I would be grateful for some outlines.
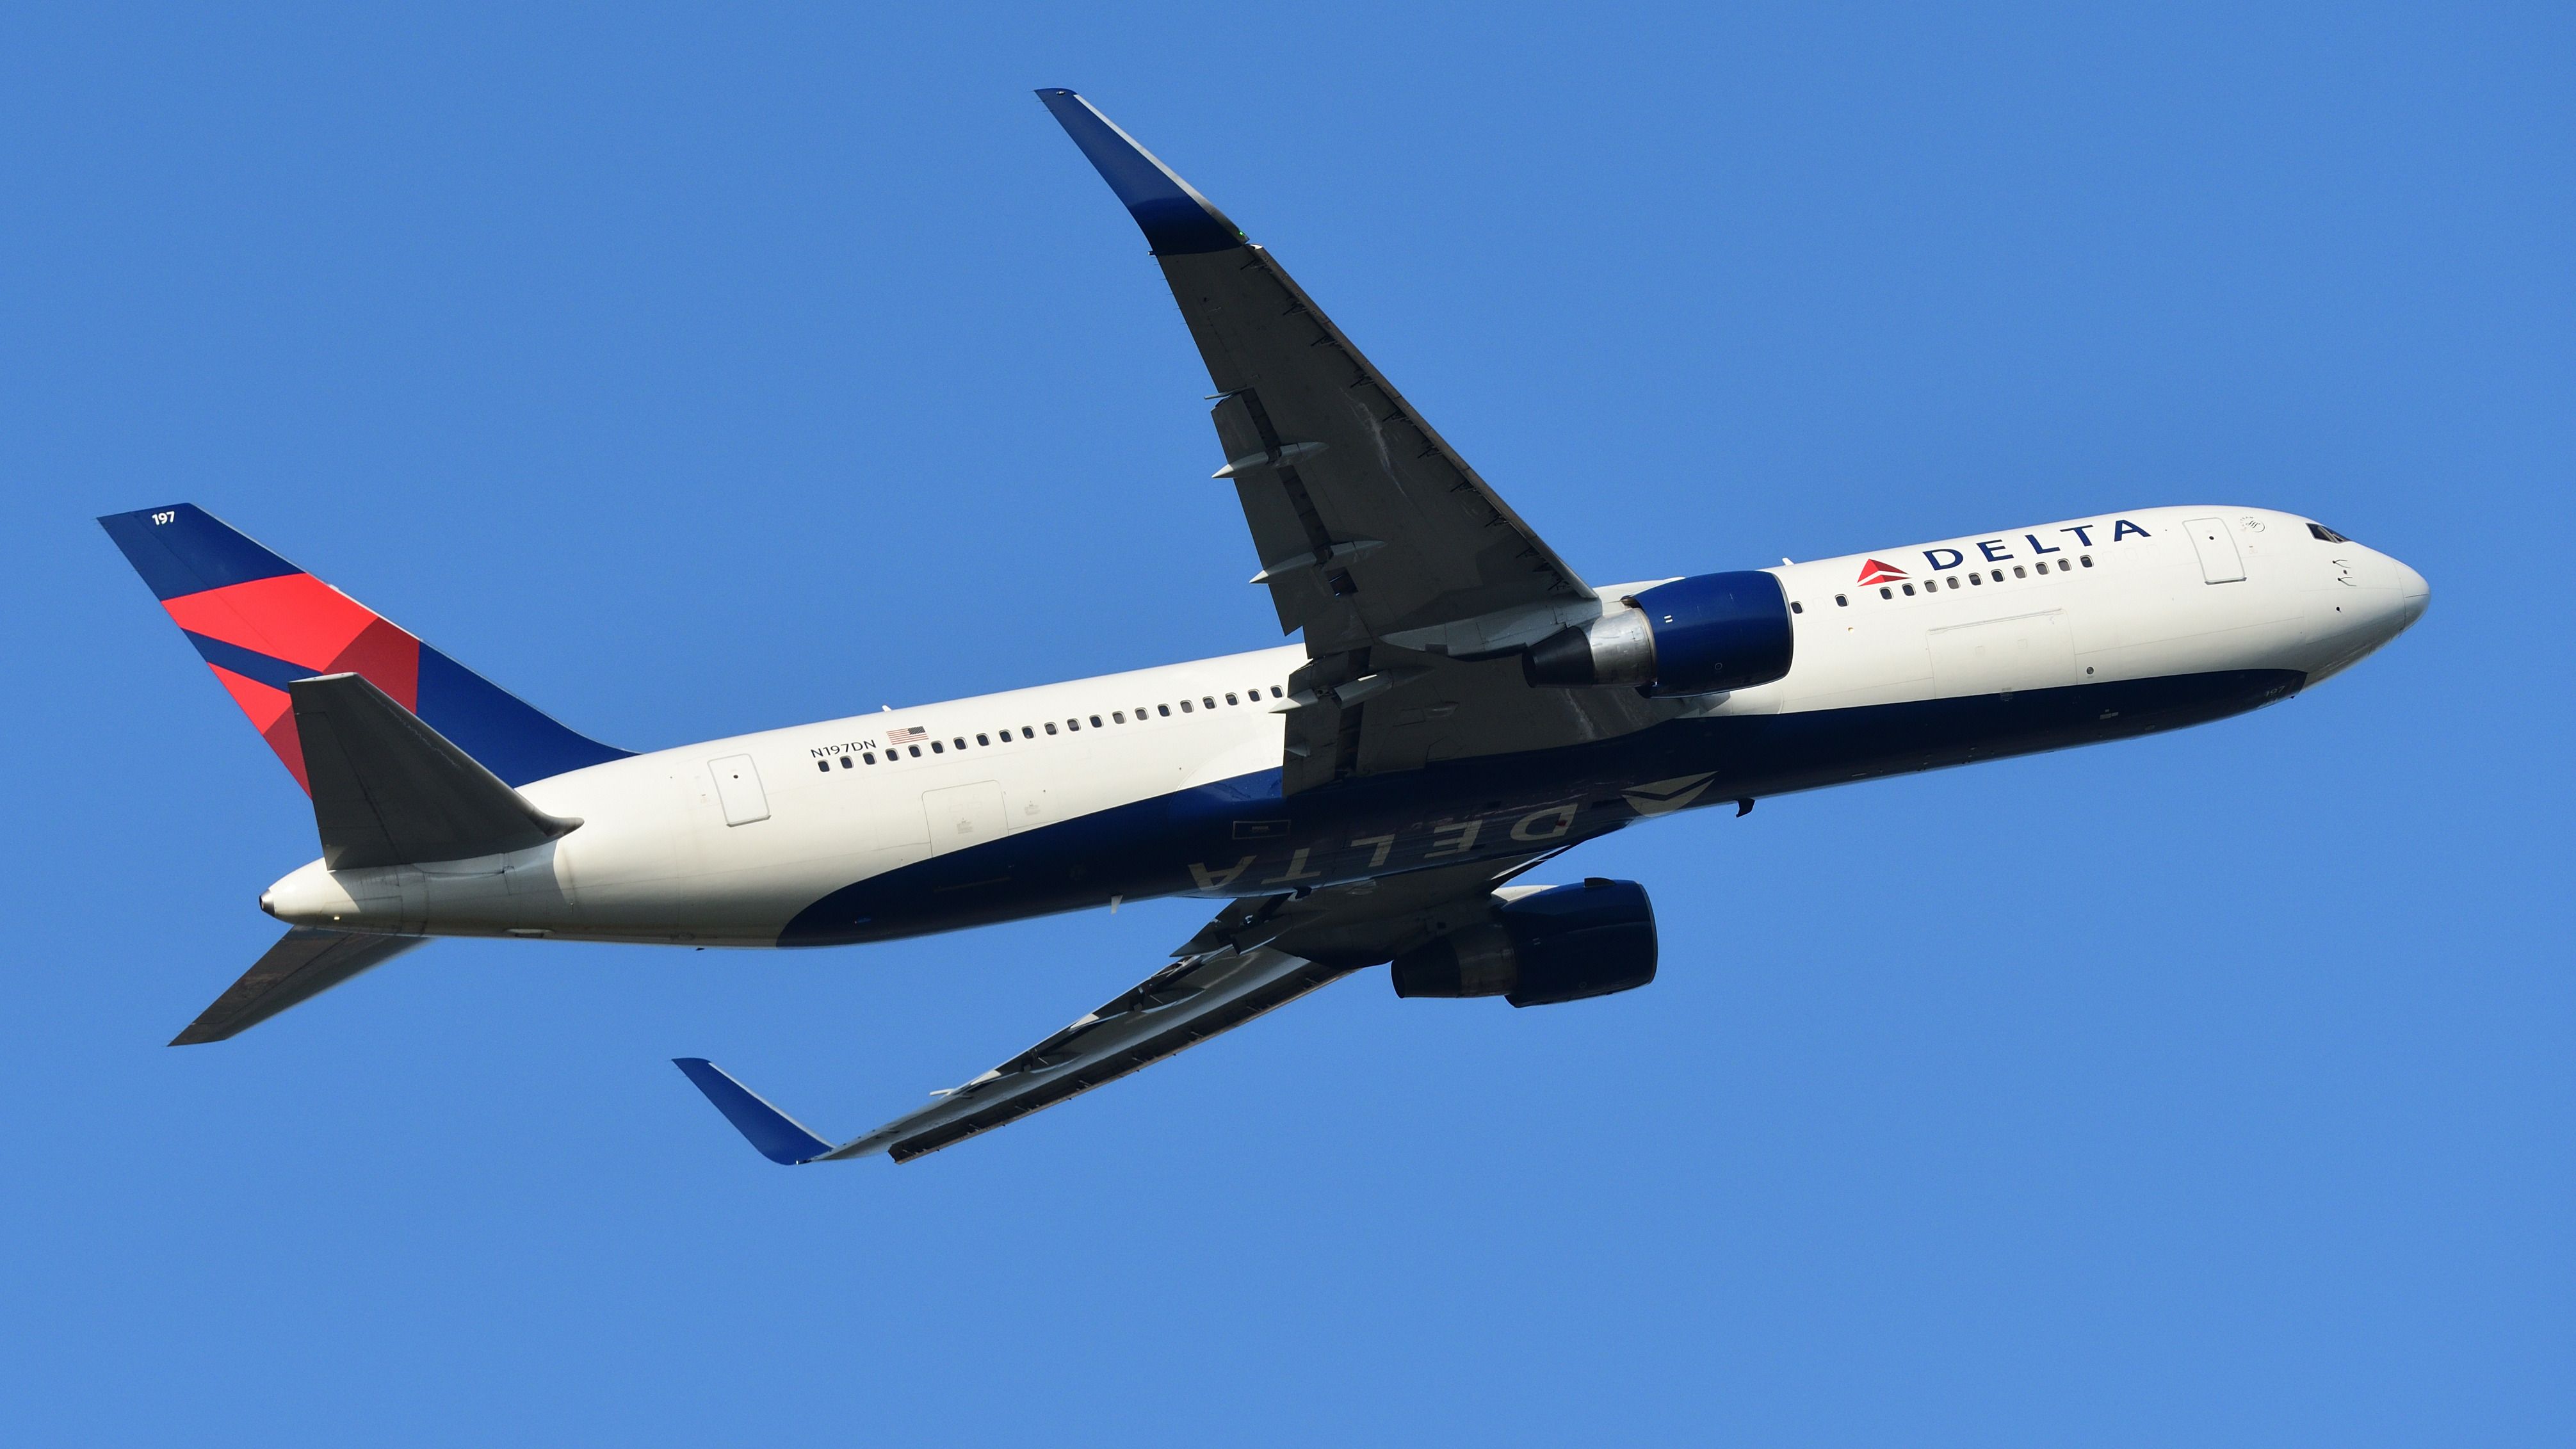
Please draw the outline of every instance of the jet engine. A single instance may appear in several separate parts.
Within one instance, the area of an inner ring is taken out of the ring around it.
[[[1529,684],[1556,687],[1633,686],[1652,696],[1696,695],[1741,689],[1777,680],[1789,672],[1793,649],[1790,610],[1778,577],[1763,571],[1737,571],[1690,577],[1647,589],[1621,603],[1628,605],[1542,639],[1523,654],[1523,672]]]
[[[1390,974],[1399,997],[1464,997],[1502,995],[1514,1007],[1553,1004],[1628,990],[1652,982],[1657,968],[1658,946],[1651,905],[1642,885],[1594,877],[1580,884],[1498,894],[1488,919],[1458,929],[1394,958]]]

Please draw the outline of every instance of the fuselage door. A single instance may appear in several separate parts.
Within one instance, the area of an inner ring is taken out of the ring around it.
[[[2189,520],[2186,525],[2197,553],[2206,584],[2215,584],[2244,580],[2246,575],[2238,549],[2225,521],[2216,517]]]
[[[750,756],[745,754],[710,761],[708,767],[714,778],[718,795],[728,826],[737,826],[766,820],[770,813],[762,783]]]
[[[942,854],[1003,837],[1007,827],[1002,788],[998,783],[987,781],[927,791],[921,797],[933,854]]]

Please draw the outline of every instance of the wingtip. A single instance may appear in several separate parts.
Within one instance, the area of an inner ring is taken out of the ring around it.
[[[1222,251],[1246,244],[1246,235],[1219,209],[1078,93],[1066,88],[1040,88],[1036,94],[1122,202],[1145,235],[1154,254],[1164,256]]]
[[[706,1058],[673,1058],[673,1062],[752,1146],[770,1161],[788,1166],[809,1162],[831,1151],[833,1146],[756,1094]]]

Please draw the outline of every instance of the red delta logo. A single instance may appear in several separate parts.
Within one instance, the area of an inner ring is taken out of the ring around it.
[[[1856,583],[1863,586],[1875,585],[1888,581],[1909,578],[1908,572],[1870,557],[1866,560]]]

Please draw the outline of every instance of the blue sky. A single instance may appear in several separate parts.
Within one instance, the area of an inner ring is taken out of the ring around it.
[[[2576,456],[2576,26],[2561,7],[2183,6],[2081,16],[2050,8],[1321,5],[830,13],[821,8],[19,9],[0,28],[0,518],[19,543],[0,618],[11,678],[10,1049],[0,1060],[0,1395],[17,1443],[928,1442],[2564,1443],[2574,1433],[2566,626],[2557,580]],[[2153,503],[2242,502],[2308,512],[2419,567],[2436,599],[2412,634],[2311,696],[2191,733],[1711,812],[1587,847],[1568,867],[1647,883],[1666,945],[1651,989],[1553,1010],[1396,999],[1375,972],[1084,1100],[924,1162],[778,1170],[749,1153],[667,1062],[711,1055],[828,1132],[850,1132],[1001,1059],[1145,974],[1205,913],[1177,901],[890,946],[783,956],[446,941],[227,1045],[162,1044],[274,937],[255,894],[314,850],[306,807],[89,518],[195,500],[584,731],[633,748],[1267,644],[1276,632],[1203,415],[1204,375],[1134,230],[1029,91],[1076,87],[1228,208],[1575,567],[1595,579],[1726,569]]]

